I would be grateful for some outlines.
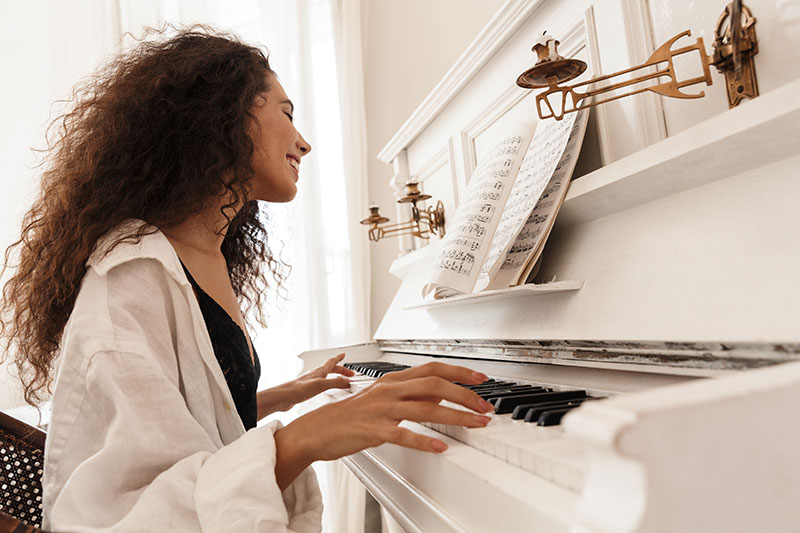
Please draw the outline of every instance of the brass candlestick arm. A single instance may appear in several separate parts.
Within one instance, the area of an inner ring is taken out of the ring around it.
[[[431,198],[431,196],[420,192],[417,183],[411,182],[406,185],[406,195],[397,201],[400,203],[411,203],[412,217],[409,221],[391,225],[384,225],[389,219],[380,215],[378,205],[369,206],[370,216],[360,221],[362,224],[371,226],[368,233],[369,240],[376,242],[384,237],[409,234],[424,239],[429,239],[431,234],[435,234],[442,238],[445,233],[445,219],[443,202],[438,201],[436,207],[430,206],[425,209],[421,209],[417,206],[417,202],[423,201]]]
[[[560,121],[565,114],[647,91],[674,98],[701,98],[705,92],[689,93],[680,89],[700,83],[712,85],[709,66],[714,65],[726,77],[729,107],[734,107],[745,97],[758,96],[757,84],[752,56],[758,51],[755,29],[755,19],[740,0],[736,0],[726,6],[717,23],[713,58],[707,55],[702,37],[697,38],[695,44],[672,49],[677,40],[691,34],[690,30],[679,33],[657,48],[645,63],[607,75],[570,85],[560,85],[580,75],[586,68],[586,63],[578,59],[561,57],[556,49],[560,42],[544,32],[532,49],[537,55],[537,63],[518,77],[517,85],[524,88],[545,88],[546,90],[536,95],[536,106],[540,119],[553,118]],[[678,80],[673,61],[676,56],[697,52],[701,63],[702,75],[684,80]],[[631,75],[622,82],[603,84],[625,75]],[[628,87],[627,91],[607,94]]]

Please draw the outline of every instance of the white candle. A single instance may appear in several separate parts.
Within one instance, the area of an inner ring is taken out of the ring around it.
[[[541,46],[547,48],[548,54],[546,58],[543,59],[546,61],[553,61],[561,58],[559,57],[557,50],[557,40],[551,35],[546,31],[537,38],[536,44]]]
[[[537,38],[536,44],[539,44],[543,46],[548,46],[548,42],[555,39],[546,31],[544,33]]]

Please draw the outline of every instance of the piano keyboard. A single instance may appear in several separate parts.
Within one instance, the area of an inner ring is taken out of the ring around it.
[[[491,421],[483,428],[471,428],[431,423],[422,424],[428,428],[571,490],[578,491],[582,488],[585,469],[585,460],[583,447],[564,438],[563,432],[559,425],[565,415],[585,402],[600,399],[589,395],[585,390],[557,390],[547,387],[492,378],[479,385],[461,385],[475,392],[495,407],[495,412],[489,414]],[[410,366],[381,361],[349,363],[343,365],[357,373],[351,389],[355,392],[387,373],[406,369]],[[462,406],[445,401],[441,404],[457,409],[466,410]]]

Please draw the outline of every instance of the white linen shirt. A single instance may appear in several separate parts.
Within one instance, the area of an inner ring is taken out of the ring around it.
[[[273,436],[277,423],[245,431],[214,352],[196,297],[171,244],[160,231],[143,237],[138,243],[120,243],[108,255],[101,254],[130,223],[102,238],[90,260],[75,305],[64,331],[52,405],[52,416],[46,441],[43,486],[43,528],[55,531],[95,532],[102,531],[272,531],[316,532],[321,529],[322,500],[313,471],[309,467],[281,493],[274,475],[276,452]]]

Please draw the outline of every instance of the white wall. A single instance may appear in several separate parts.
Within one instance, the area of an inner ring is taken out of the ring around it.
[[[369,190],[370,200],[378,203],[385,215],[394,218],[394,200],[389,183],[393,173],[391,166],[377,160],[377,154],[439,81],[456,60],[488,22],[504,2],[500,0],[363,0],[362,31],[364,42],[364,69],[369,167]],[[387,271],[399,252],[396,238],[371,244],[371,330],[373,334],[401,283]],[[363,206],[366,217],[367,206]]]

